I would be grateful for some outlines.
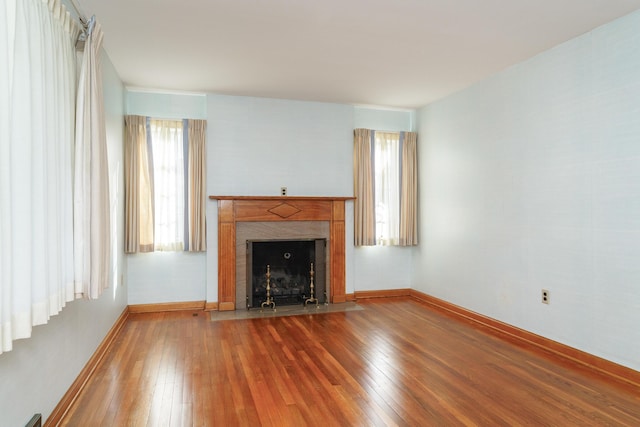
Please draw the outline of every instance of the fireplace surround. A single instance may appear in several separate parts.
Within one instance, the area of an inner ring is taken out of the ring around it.
[[[345,201],[354,197],[308,197],[286,196],[209,196],[211,200],[216,200],[218,205],[218,311],[228,311],[247,306],[244,300],[245,289],[240,290],[239,281],[246,283],[246,276],[242,280],[241,268],[237,266],[245,264],[238,255],[238,247],[246,247],[246,240],[260,239],[265,237],[251,235],[238,238],[238,234],[247,226],[270,229],[268,239],[313,238],[327,238],[326,263],[326,284],[329,302],[336,303],[346,302],[345,287]],[[307,227],[318,227],[327,231],[308,231]],[[280,230],[273,233],[273,229]]]

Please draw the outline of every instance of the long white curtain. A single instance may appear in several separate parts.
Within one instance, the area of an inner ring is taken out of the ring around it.
[[[15,339],[30,337],[32,326],[47,322],[50,316],[59,312],[66,303],[74,298],[72,198],[72,161],[76,68],[74,43],[80,30],[58,0],[3,0],[0,4],[0,353],[11,350]]]
[[[110,237],[110,209],[108,163],[103,105],[101,69],[101,49],[103,34],[99,23],[93,17],[90,22],[80,69],[76,108],[74,199],[74,226],[75,290],[76,296],[93,299],[98,298],[103,290],[108,287],[111,262]]]

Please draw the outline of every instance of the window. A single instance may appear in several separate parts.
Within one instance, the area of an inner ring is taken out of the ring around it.
[[[205,222],[205,144],[206,122],[202,120],[159,120],[138,116],[127,116],[125,120],[126,128],[125,155],[125,253],[160,251],[204,251],[206,247]]]
[[[154,220],[154,251],[180,251],[184,249],[184,220],[185,194],[184,189],[185,177],[183,137],[183,121],[167,120],[158,120],[150,119],[149,124],[149,135],[151,143],[153,170]]]
[[[381,245],[399,245],[400,185],[400,175],[399,154],[400,134],[396,132],[374,132],[374,160],[375,218],[376,244]]]
[[[417,135],[412,132],[383,132],[357,128],[354,132],[354,191],[356,196],[355,209],[355,242],[356,246],[373,245],[395,245],[404,246],[417,244],[417,168],[416,149]]]

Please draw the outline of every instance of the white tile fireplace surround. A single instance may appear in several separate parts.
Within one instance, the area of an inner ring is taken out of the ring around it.
[[[318,238],[327,239],[326,263],[327,291],[330,303],[341,303],[346,301],[345,254],[345,201],[354,197],[230,196],[208,196],[213,200],[218,201],[218,310],[226,311],[246,308],[246,240],[259,239],[285,239]]]

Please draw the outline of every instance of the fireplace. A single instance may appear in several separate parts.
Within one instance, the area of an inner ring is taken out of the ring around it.
[[[213,200],[217,200],[218,208],[218,302],[207,306],[222,311],[246,308],[246,240],[269,240],[326,239],[327,245],[325,252],[325,291],[330,303],[346,302],[345,284],[345,201],[354,199],[350,197],[245,196],[208,196]]]
[[[325,257],[326,239],[303,239],[299,240],[248,240],[246,251],[246,300],[248,309],[289,305],[297,305],[318,304],[327,302],[325,282]]]
[[[236,224],[235,271],[235,309],[248,309],[247,290],[252,284],[248,280],[253,261],[248,261],[249,242],[308,241],[322,240],[326,246],[323,251],[325,255],[324,262],[317,260],[314,269],[317,273],[320,268],[316,265],[324,265],[325,269],[320,274],[325,277],[330,277],[329,255],[331,248],[329,223],[325,221],[284,221],[272,222],[257,221],[253,222],[240,222]],[[261,265],[261,273],[263,281],[266,273],[266,265]],[[330,293],[330,284],[327,279],[325,289],[328,296]],[[308,264],[305,268],[308,276],[309,268]],[[251,307],[257,307],[252,302]]]

